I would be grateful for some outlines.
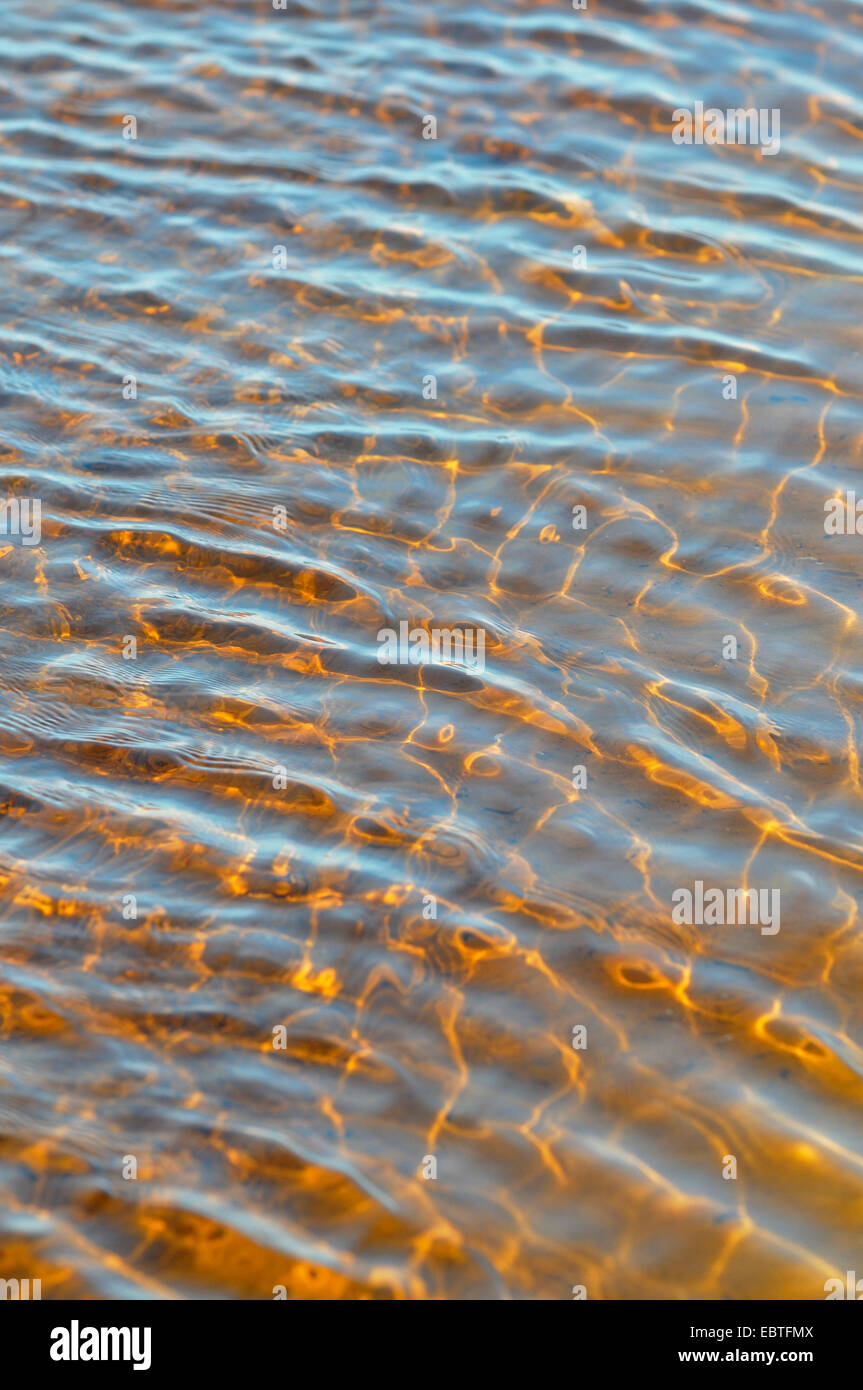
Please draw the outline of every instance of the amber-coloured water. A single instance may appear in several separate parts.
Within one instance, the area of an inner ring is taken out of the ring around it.
[[[863,1267],[863,1009],[861,748],[863,535],[826,533],[824,502],[860,490],[863,368],[863,9],[851,3],[588,0],[489,0],[484,3],[310,0],[276,12],[269,0],[4,0],[0,17],[0,499],[41,502],[41,534],[0,534],[0,1278],[41,1278],[43,1298],[371,1299],[632,1299],[823,1299],[825,1280]],[[780,893],[781,929],[675,922],[671,895],[696,885]],[[675,143],[671,112],[696,105],[781,112],[781,146]],[[381,664],[378,633],[400,625],[482,633],[484,663]]]

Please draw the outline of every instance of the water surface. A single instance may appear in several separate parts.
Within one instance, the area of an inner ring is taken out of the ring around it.
[[[542,3],[293,3],[282,13],[263,0],[5,0],[0,17],[0,440],[4,496],[42,500],[41,543],[0,535],[0,1184],[0,1277],[41,1277],[44,1298],[393,1299],[589,1299],[823,1298],[824,1279],[861,1265],[863,1038],[860,537],[825,535],[824,500],[859,485],[863,258],[863,11],[852,3]],[[780,890],[781,931],[674,924],[670,895],[695,883]],[[400,623],[483,631],[485,670],[380,665],[377,632]],[[675,145],[671,112],[695,104],[781,110],[781,148]]]

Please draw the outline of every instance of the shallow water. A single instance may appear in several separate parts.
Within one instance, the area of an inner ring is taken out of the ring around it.
[[[596,3],[307,3],[277,13],[263,0],[5,0],[0,17],[1,469],[6,496],[42,501],[41,543],[0,535],[0,953],[0,1277],[41,1277],[44,1298],[307,1298],[567,1299],[582,1285],[590,1299],[823,1298],[826,1278],[863,1267],[861,817],[861,536],[824,534],[824,501],[859,485],[863,250],[863,11],[855,4]],[[675,144],[671,111],[695,104],[781,110],[781,150]],[[671,894],[696,883],[780,891],[781,930],[674,923]],[[378,631],[399,625],[483,631],[486,669],[379,664]]]

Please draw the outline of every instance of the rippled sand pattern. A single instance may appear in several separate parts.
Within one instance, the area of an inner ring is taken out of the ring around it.
[[[860,486],[863,268],[863,10],[855,3],[542,3],[295,3],[278,13],[268,0],[3,0],[0,139],[2,475],[5,497],[42,499],[41,543],[0,535],[0,1184],[0,1277],[40,1277],[47,1298],[293,1298],[567,1299],[582,1285],[589,1299],[823,1299],[825,1279],[863,1266],[863,1099],[860,536],[825,534],[824,501]],[[671,111],[695,104],[781,109],[781,151],[675,144]],[[781,890],[781,931],[675,924],[670,896],[693,883]],[[380,665],[377,632],[400,623],[485,631],[485,670]]]

